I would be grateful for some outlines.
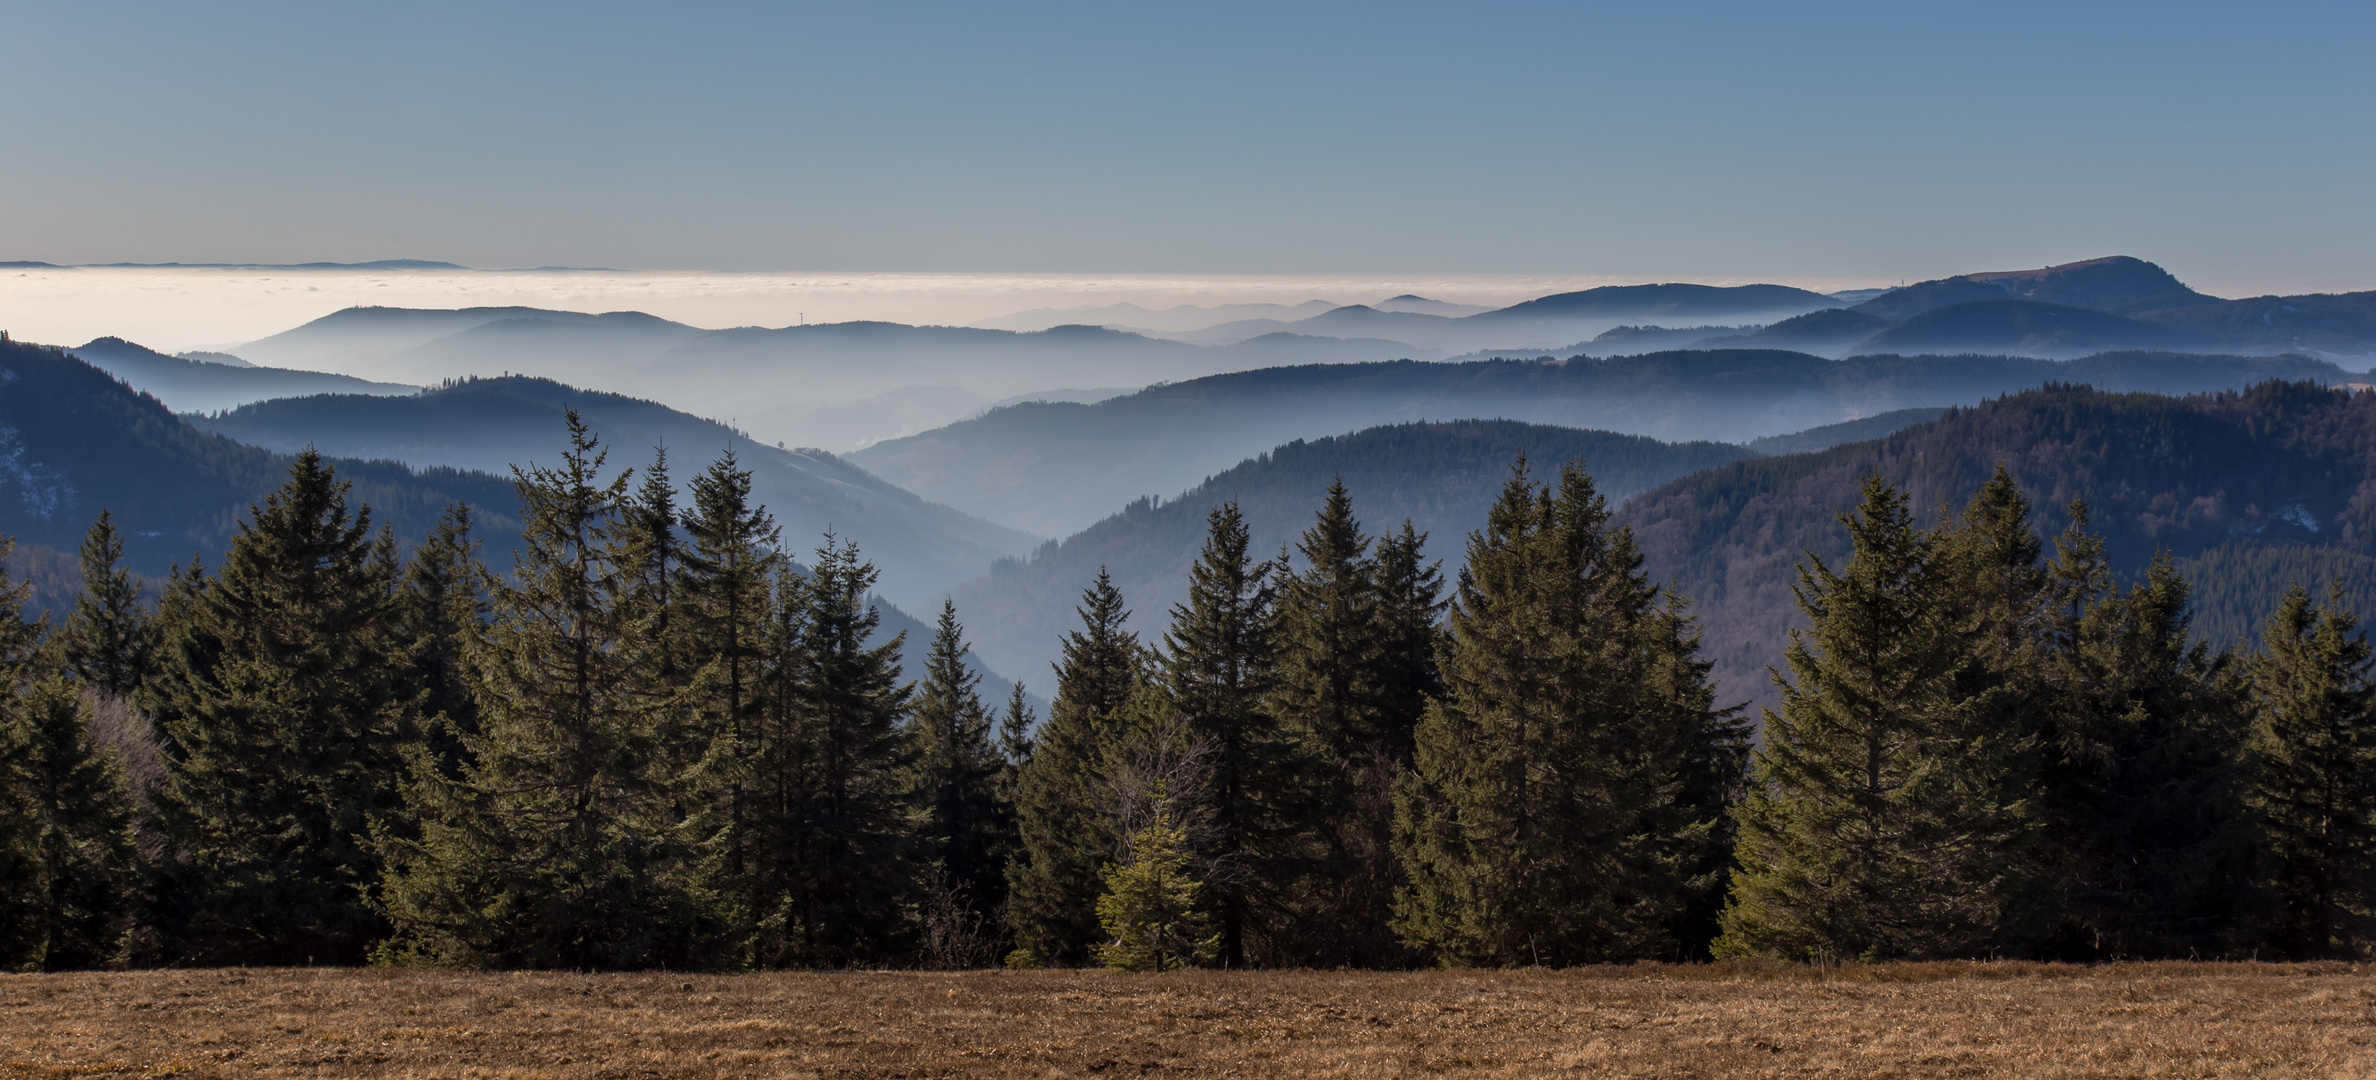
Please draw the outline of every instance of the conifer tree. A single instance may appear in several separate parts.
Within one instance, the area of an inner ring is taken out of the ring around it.
[[[1340,480],[1330,486],[1323,509],[1297,545],[1306,569],[1280,575],[1277,677],[1271,703],[1291,736],[1303,741],[1305,755],[1316,767],[1302,784],[1303,805],[1292,808],[1319,846],[1318,859],[1298,885],[1290,951],[1298,961],[1312,964],[1373,966],[1399,958],[1401,951],[1391,932],[1392,898],[1402,876],[1392,850],[1392,785],[1408,759],[1411,680],[1400,668],[1407,629],[1396,623],[1404,597],[1390,597],[1381,578],[1385,558],[1374,558]],[[1408,558],[1391,538],[1378,546],[1398,560],[1394,570],[1409,580]]]
[[[1174,607],[1164,650],[1165,688],[1195,737],[1212,745],[1211,780],[1207,794],[1213,829],[1212,845],[1203,858],[1229,872],[1206,882],[1220,935],[1219,960],[1227,967],[1243,967],[1276,929],[1271,918],[1290,883],[1307,870],[1296,808],[1300,802],[1301,749],[1282,727],[1269,699],[1276,673],[1275,563],[1253,561],[1249,551],[1250,533],[1235,503],[1225,503],[1209,514],[1207,540],[1190,573],[1188,601]]]
[[[2038,639],[2043,765],[2037,787],[2044,870],[2038,925],[2044,955],[2071,960],[2223,955],[2249,942],[2253,829],[2249,811],[2248,713],[2230,657],[2190,638],[2187,584],[2165,554],[2126,592],[2114,587],[2083,503],[2072,504],[2073,523],[2056,541]]]
[[[729,752],[720,787],[726,826],[721,872],[738,909],[752,917],[774,901],[762,882],[764,861],[756,850],[759,811],[752,786],[765,731],[773,588],[789,562],[779,553],[780,532],[765,508],[751,504],[751,476],[730,450],[690,484],[693,503],[682,520],[687,541],[680,558],[678,634],[691,662],[714,666],[698,704],[705,739]]]
[[[1765,738],[1740,815],[1739,864],[1718,950],[1729,955],[1851,959],[1974,955],[2001,946],[2023,888],[2024,844],[2032,834],[2030,810],[2016,786],[2027,734],[1988,726],[2002,715],[1995,702],[1961,682],[1973,663],[1970,605],[1960,590],[1971,567],[1938,537],[1915,526],[1903,494],[1868,475],[1859,511],[1845,519],[1855,551],[1841,573],[1812,557],[1801,568],[1797,597],[1812,626],[1793,633],[1785,655],[1794,678],[1776,677],[1784,706],[1765,712]]]
[[[919,885],[909,829],[915,806],[912,753],[903,727],[913,688],[901,683],[898,658],[905,634],[876,646],[868,644],[881,619],[869,598],[878,573],[851,544],[836,545],[829,533],[803,591],[801,670],[792,685],[796,728],[790,735],[797,779],[788,787],[792,802],[779,839],[789,897],[781,915],[784,954],[775,962],[814,967],[843,966],[897,958],[909,948],[912,928],[906,914]]]
[[[2326,603],[2314,608],[2306,590],[2296,583],[2268,621],[2263,650],[2252,662],[2252,692],[2258,707],[2262,760],[2256,794],[2264,826],[2275,910],[2269,940],[2288,955],[2301,958],[2360,956],[2368,950],[2376,905],[2376,689],[2371,677],[2371,650],[2354,614],[2343,606],[2339,584],[2331,587]]]
[[[802,954],[790,936],[795,897],[802,871],[798,839],[813,778],[806,736],[810,716],[800,692],[809,667],[807,622],[811,607],[807,578],[787,559],[777,563],[759,647],[752,700],[743,734],[736,742],[741,756],[739,822],[731,823],[725,869],[740,894],[741,913],[749,921],[746,951],[751,965],[774,968],[795,962]]]
[[[1103,889],[1099,870],[1110,860],[1116,838],[1103,770],[1104,746],[1114,735],[1114,717],[1129,701],[1143,678],[1143,651],[1134,633],[1125,629],[1130,614],[1109,575],[1103,568],[1076,610],[1083,627],[1067,633],[1057,669],[1057,694],[1017,783],[1019,850],[1009,864],[1009,918],[1022,962],[1077,965],[1087,961],[1102,932],[1095,905]]]
[[[945,600],[909,718],[922,819],[918,827],[919,859],[942,886],[978,911],[996,911],[1005,899],[1004,869],[1011,852],[1014,823],[997,787],[1004,760],[992,740],[992,722],[976,691],[981,677],[966,665],[967,648],[951,601]]]
[[[80,564],[84,585],[73,612],[59,632],[56,645],[67,670],[83,683],[117,698],[135,697],[155,660],[155,628],[141,609],[138,584],[123,564],[123,542],[110,513],[103,508],[80,546]]]
[[[7,699],[0,721],[0,819],[0,862],[0,950],[0,970],[71,970],[109,966],[122,960],[133,911],[132,894],[138,879],[138,859],[133,840],[131,796],[112,753],[94,740],[75,685],[53,675],[36,682],[24,696]]]
[[[479,561],[468,506],[456,502],[447,508],[407,564],[398,591],[399,636],[405,641],[412,685],[422,694],[419,708],[429,728],[428,739],[441,759],[452,765],[460,751],[460,738],[478,732],[478,712],[470,654],[481,636],[489,613],[486,570]]]
[[[997,797],[1010,823],[1019,831],[1016,817],[1019,813],[1021,774],[1033,756],[1036,744],[1032,734],[1036,715],[1027,702],[1024,682],[1018,680],[1012,684],[1008,702],[999,717],[998,733],[999,769],[995,784]],[[1009,847],[1008,864],[1019,856],[1019,835],[1016,844]],[[1006,885],[1001,881],[1002,895]]]
[[[258,963],[358,962],[384,927],[365,895],[380,873],[379,855],[365,837],[371,817],[395,810],[403,746],[417,735],[416,695],[406,684],[387,545],[373,540],[368,508],[348,511],[347,485],[310,449],[296,457],[288,481],[248,514],[214,578],[198,582],[195,568],[167,594],[172,622],[152,699],[163,735],[166,778],[160,798],[164,830],[176,851],[168,869],[175,955],[189,961]]]
[[[1096,902],[1100,921],[1108,940],[1096,947],[1096,958],[1107,968],[1120,971],[1164,971],[1209,964],[1216,958],[1220,941],[1202,907],[1202,887],[1189,871],[1193,855],[1186,829],[1176,822],[1168,793],[1158,788],[1153,819],[1128,836],[1125,860],[1104,869],[1105,894]]]
[[[1446,690],[1421,719],[1413,765],[1396,792],[1397,848],[1411,881],[1399,899],[1396,928],[1408,943],[1451,965],[1565,964],[1677,955],[1669,924],[1690,893],[1693,866],[1705,861],[1721,809],[1687,802],[1694,771],[1709,769],[1738,731],[1712,703],[1691,623],[1646,580],[1629,532],[1609,526],[1607,506],[1580,465],[1563,467],[1557,487],[1536,488],[1521,459],[1481,531],[1471,535],[1441,663]]]
[[[702,857],[717,826],[701,816],[688,817],[659,739],[668,702],[651,698],[647,676],[662,645],[637,597],[643,553],[626,545],[621,524],[629,474],[603,482],[604,452],[574,410],[566,414],[570,444],[557,468],[515,469],[524,531],[512,575],[493,584],[494,621],[487,629],[478,670],[485,686],[479,731],[463,740],[466,762],[455,781],[424,753],[415,753],[407,788],[418,838],[380,833],[392,863],[381,896],[398,933],[380,952],[383,960],[466,966],[599,969],[712,964],[723,929]]]
[[[1442,693],[1442,679],[1437,664],[1438,650],[1444,642],[1445,582],[1439,565],[1424,558],[1425,537],[1406,519],[1398,534],[1378,537],[1373,572],[1377,588],[1383,644],[1378,663],[1380,726],[1396,761],[1407,763],[1412,753],[1414,734],[1427,703]]]

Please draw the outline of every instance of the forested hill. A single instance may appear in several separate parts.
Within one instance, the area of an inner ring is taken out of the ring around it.
[[[2083,497],[2118,569],[2137,572],[2161,549],[2185,559],[2240,542],[2263,547],[2316,547],[2364,557],[2376,549],[2376,501],[2359,497],[2376,486],[2376,394],[2272,381],[2243,391],[2178,397],[2053,386],[1965,408],[1881,439],[1814,452],[1731,463],[1664,485],[1633,500],[1618,516],[1640,539],[1654,577],[1671,581],[1695,601],[1726,700],[1765,699],[1765,668],[1779,663],[1787,627],[1798,621],[1791,593],[1796,565],[1809,550],[1837,564],[1848,548],[1838,515],[1854,507],[1861,478],[1871,470],[1906,490],[1925,518],[1968,498],[2001,462],[2032,500],[2040,529],[2050,534],[2067,524],[2066,504]],[[2223,582],[2206,582],[2206,599],[2219,599],[2219,634],[2229,639],[2272,607],[2286,581],[2261,558],[2230,556],[2221,565],[2260,566],[2247,595],[2231,595]]]
[[[0,536],[72,553],[101,507],[113,512],[125,537],[128,566],[153,576],[198,554],[211,559],[227,546],[249,505],[286,480],[290,457],[198,430],[157,401],[61,350],[0,339]],[[354,482],[349,501],[369,503],[376,521],[392,525],[402,540],[421,537],[449,503],[459,500],[471,505],[490,549],[507,549],[516,533],[516,497],[510,481],[482,473],[440,468],[414,470],[394,463],[336,460],[339,477]]]
[[[852,460],[906,490],[1010,526],[1058,536],[1086,527],[1134,497],[1182,490],[1244,458],[1283,443],[1400,422],[1487,416],[1683,440],[1739,442],[1916,407],[1967,404],[2055,381],[2173,394],[2238,388],[2272,378],[2340,383],[2352,377],[2331,363],[2299,357],[2246,357],[2127,352],[2063,361],[1996,356],[1863,356],[1835,362],[1795,351],[1733,349],[1655,353],[1632,357],[1304,366],[1248,371],[1156,387],[1093,404],[1027,403],[856,452]]]
[[[1479,527],[1518,455],[1524,454],[1548,468],[1572,459],[1584,460],[1604,490],[1619,497],[1691,472],[1753,455],[1742,447],[1712,443],[1669,444],[1639,437],[1497,420],[1388,425],[1330,439],[1296,440],[1218,474],[1174,500],[1141,499],[1068,540],[1043,546],[1029,561],[1004,560],[985,578],[958,587],[953,597],[981,656],[991,667],[1043,685],[1060,636],[1077,622],[1073,609],[1101,566],[1109,569],[1136,615],[1131,625],[1148,634],[1165,625],[1169,608],[1186,596],[1188,572],[1207,533],[1207,515],[1217,504],[1235,499],[1248,521],[1255,552],[1266,558],[1289,546],[1310,523],[1332,479],[1343,478],[1358,514],[1373,533],[1398,531],[1406,519],[1428,536],[1428,556],[1458,565],[1467,531]]]
[[[552,463],[564,443],[564,411],[575,408],[609,449],[609,468],[644,468],[665,445],[680,487],[730,446],[753,475],[753,498],[772,512],[793,552],[806,554],[828,529],[857,544],[883,571],[881,591],[923,615],[926,599],[979,574],[996,558],[1027,551],[1036,538],[920,499],[828,453],[755,444],[729,426],[635,397],[576,388],[547,379],[516,377],[467,380],[405,398],[327,395],[264,402],[195,421],[209,430],[277,450],[313,445],[328,453],[506,472],[514,463]]]

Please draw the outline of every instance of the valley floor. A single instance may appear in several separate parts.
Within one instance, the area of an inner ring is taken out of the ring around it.
[[[2069,968],[2016,964],[1939,964],[1808,970],[1723,965],[1477,973],[1189,973],[1136,977],[1098,972],[695,975],[462,974],[339,970],[217,970],[0,976],[0,1077],[133,1076],[645,1077],[1238,1076],[1818,1076],[1899,1077],[2364,1076],[2376,1069],[2376,973],[2355,966],[2154,964]]]

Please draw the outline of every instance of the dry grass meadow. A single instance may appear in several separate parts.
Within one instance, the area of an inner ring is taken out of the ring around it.
[[[2019,964],[1954,964],[1812,970],[1719,966],[1468,973],[1186,973],[1142,977],[1095,972],[692,975],[465,974],[311,969],[0,975],[0,1077],[178,1076],[555,1077],[1402,1077],[1407,1076],[1922,1077],[2358,1077],[2376,1075],[2376,975],[2353,966],[2160,964],[2065,968]]]

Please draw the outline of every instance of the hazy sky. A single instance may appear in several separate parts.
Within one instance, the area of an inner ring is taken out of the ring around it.
[[[1489,273],[1897,279],[2131,252],[2220,291],[2376,287],[2375,5],[2171,2],[1454,4],[442,4],[6,3],[7,63],[0,65],[0,259],[272,262],[422,257],[480,266],[1219,273]]]

